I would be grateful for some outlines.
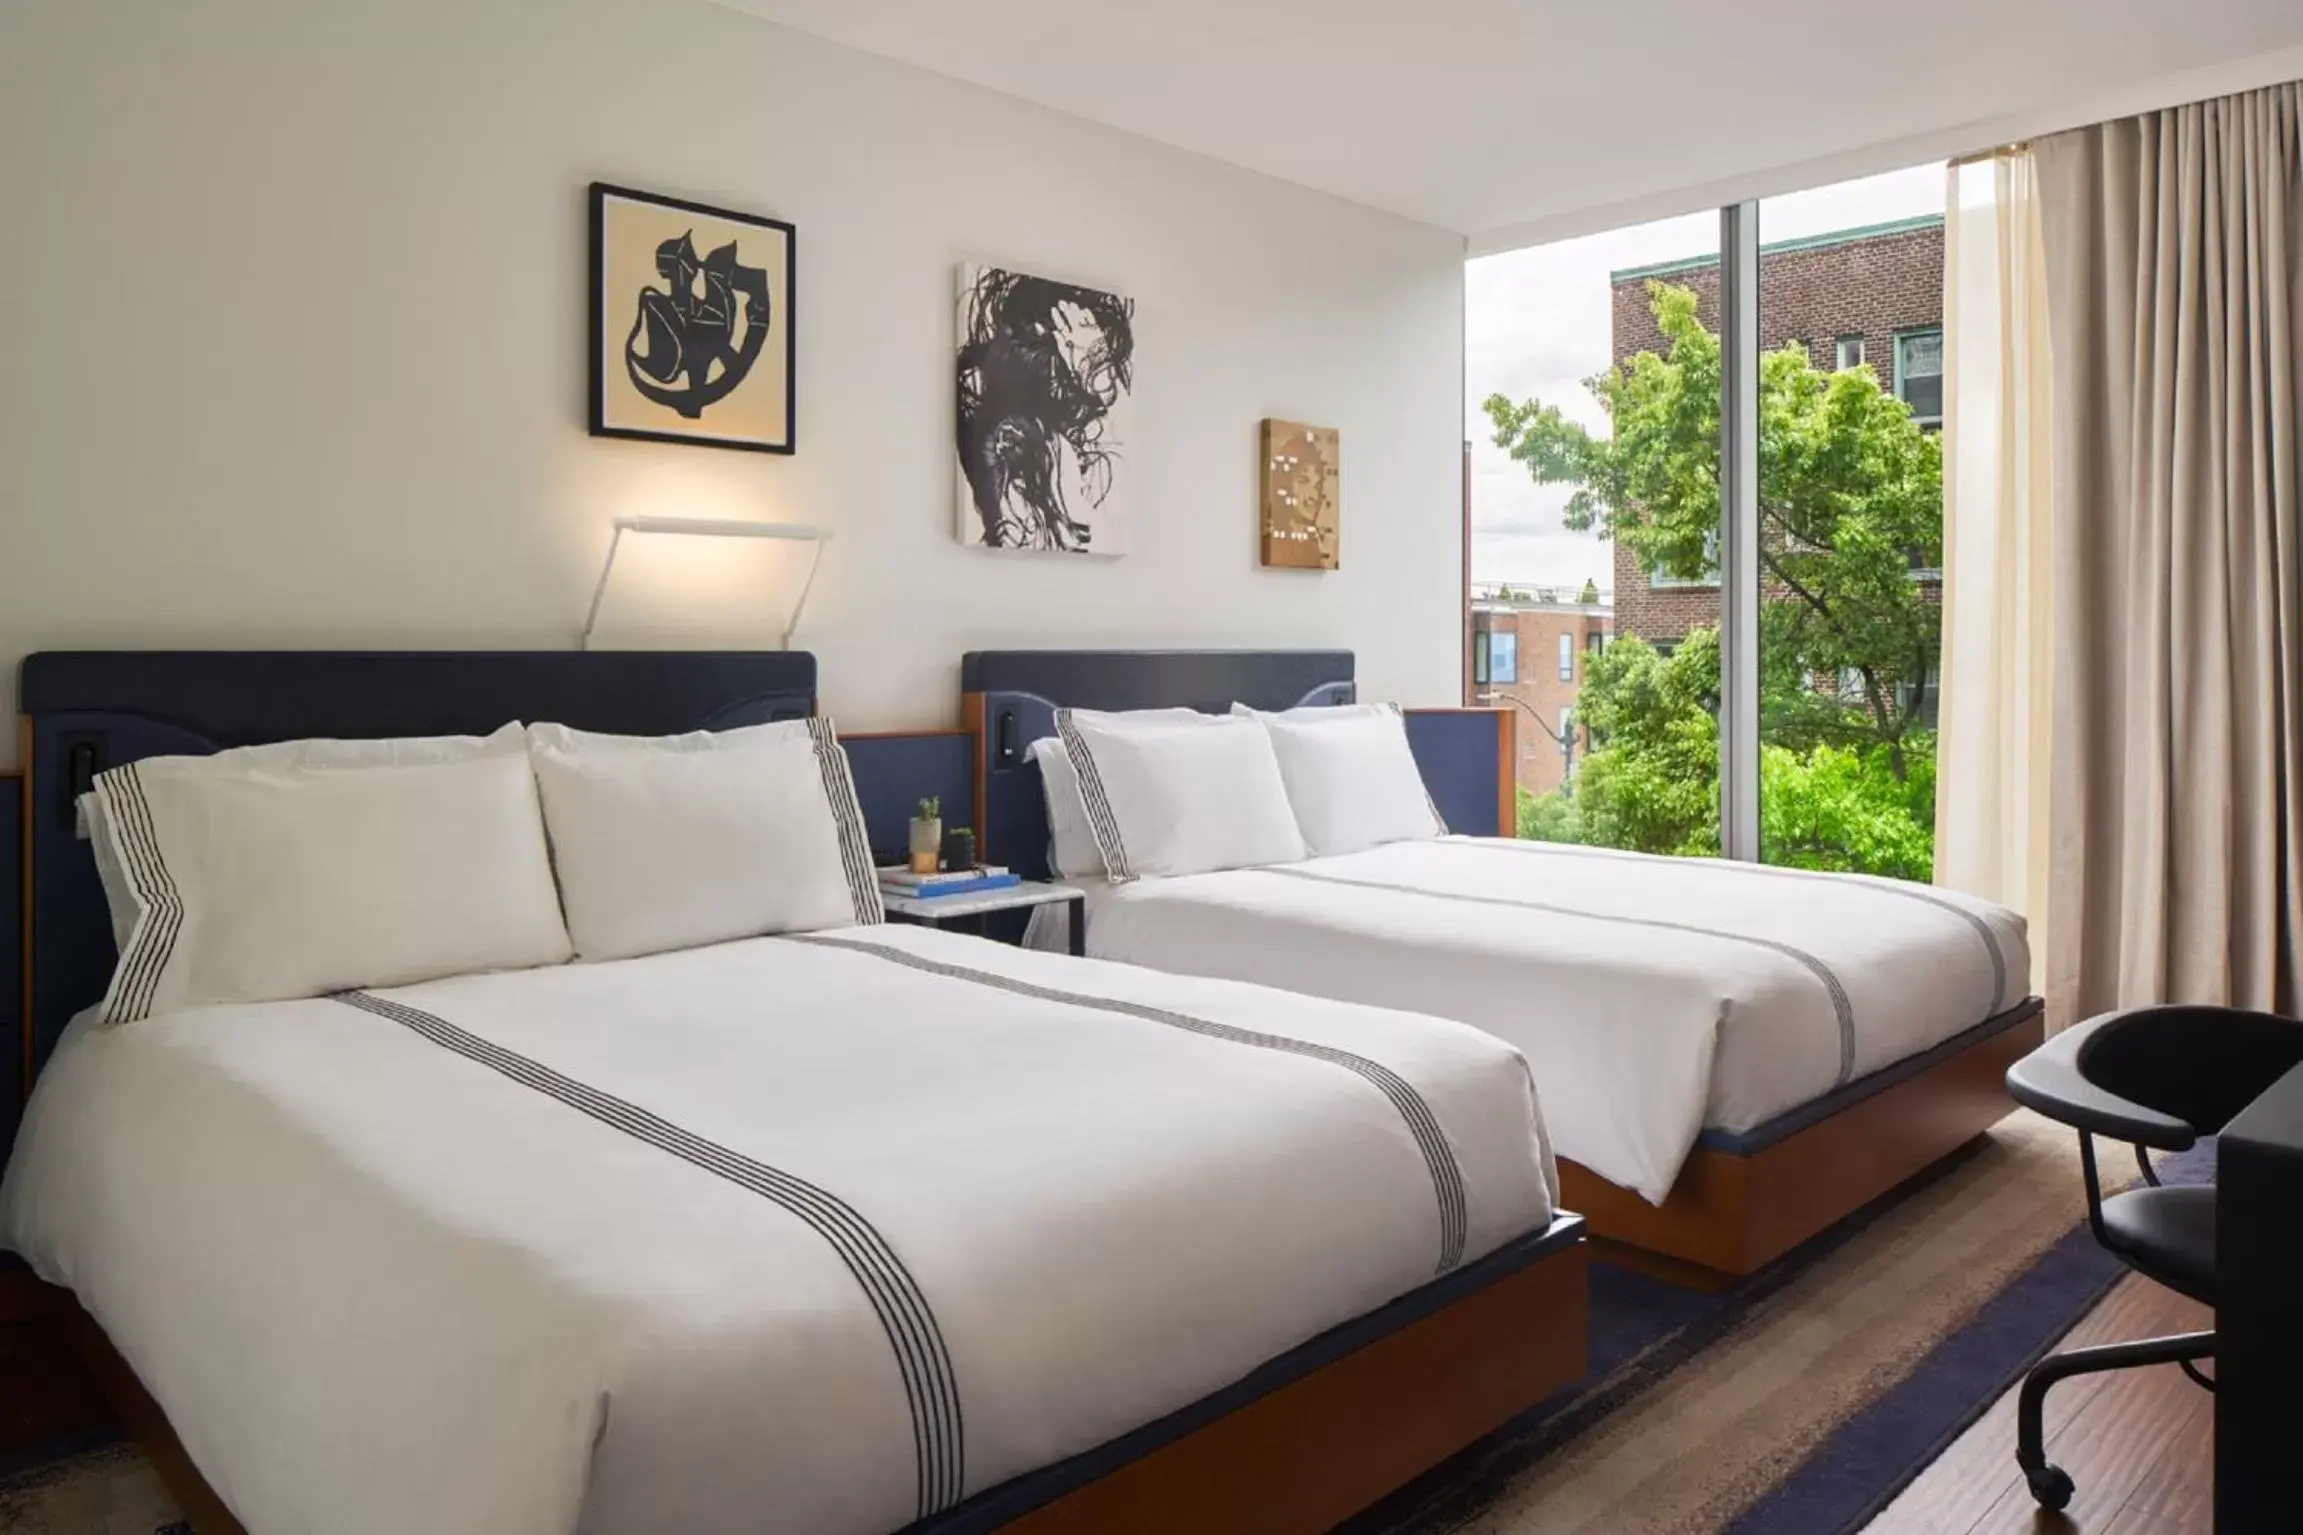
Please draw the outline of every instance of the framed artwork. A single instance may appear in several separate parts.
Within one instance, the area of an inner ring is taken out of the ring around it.
[[[1338,430],[1267,418],[1261,425],[1261,562],[1265,567],[1331,570],[1339,568],[1340,474],[1340,435]]]
[[[789,223],[596,183],[590,188],[590,432],[596,435],[791,454],[795,446],[794,272],[796,232]]]
[[[962,266],[957,280],[957,533],[962,543],[980,547],[1109,556],[1127,553],[1131,537],[1128,496],[1131,464],[1134,302],[1117,294],[995,267]]]

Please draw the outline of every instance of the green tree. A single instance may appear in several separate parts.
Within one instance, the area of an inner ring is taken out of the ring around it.
[[[1940,612],[1911,570],[1941,562],[1940,446],[1866,368],[1819,372],[1796,342],[1761,358],[1762,827],[1766,857],[1781,863],[1927,879],[1932,865],[1934,742],[1916,707],[1939,650]],[[1612,433],[1598,436],[1543,401],[1486,400],[1496,439],[1541,483],[1571,487],[1565,522],[1614,537],[1648,573],[1700,580],[1715,574],[1718,543],[1720,350],[1687,289],[1650,283],[1648,298],[1666,349],[1633,357],[1587,384],[1609,417]],[[1569,791],[1521,799],[1520,834],[1679,855],[1718,852],[1717,631],[1696,629],[1669,656],[1628,635],[1591,660],[1576,709],[1596,741]]]
[[[1656,853],[1712,855],[1719,851],[1717,702],[1719,659],[1715,630],[1697,630],[1668,657],[1635,636],[1625,636],[1590,658],[1576,706],[1578,720],[1591,728],[1596,743],[1579,768],[1574,784],[1579,841]]]
[[[1592,659],[1577,708],[1599,742],[1581,765],[1571,793],[1519,794],[1517,834],[1536,840],[1586,843],[1663,854],[1708,856],[1718,853],[1717,636],[1700,628],[1668,656],[1630,635]],[[1910,770],[1900,778],[1888,767],[1886,746],[1846,747],[1822,743],[1801,751],[1772,743],[1762,750],[1762,838],[1770,862],[1814,869],[1851,870],[1923,880],[1931,876],[1934,785],[1932,734],[1915,731],[1907,740]]]
[[[1760,359],[1760,458],[1763,680],[1769,741],[1802,750],[1829,743],[1867,756],[1874,745],[1899,781],[1909,773],[1917,700],[1939,652],[1940,609],[1911,577],[1913,564],[1940,565],[1941,475],[1939,444],[1865,366],[1838,372],[1817,371],[1803,346],[1793,342]],[[1610,535],[1651,574],[1701,580],[1715,572],[1718,545],[1720,361],[1718,338],[1701,324],[1692,290],[1650,282],[1648,296],[1666,350],[1639,354],[1586,383],[1610,418],[1612,434],[1597,436],[1550,404],[1491,396],[1484,404],[1495,438],[1541,484],[1573,487],[1564,517],[1570,528]]]
[[[1762,750],[1761,833],[1769,863],[1817,869],[1858,871],[1924,881],[1933,877],[1933,738],[1915,731],[1907,754],[1912,770],[1900,779],[1887,766],[1884,747],[1874,746],[1865,752],[1825,744],[1802,753],[1771,744]]]
[[[1540,796],[1520,785],[1516,791],[1517,822],[1516,835],[1521,839],[1566,843],[1584,843],[1587,839],[1583,833],[1577,801],[1558,790]]]

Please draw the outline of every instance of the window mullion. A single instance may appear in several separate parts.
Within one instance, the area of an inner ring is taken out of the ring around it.
[[[1721,330],[1720,555],[1721,633],[1720,735],[1721,851],[1726,858],[1755,861],[1760,859],[1759,468],[1759,205],[1746,201],[1721,209]]]

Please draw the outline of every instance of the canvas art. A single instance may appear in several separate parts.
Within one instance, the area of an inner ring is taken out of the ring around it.
[[[789,223],[597,184],[591,188],[590,431],[595,434],[790,454],[795,446],[793,290],[795,231]]]
[[[1132,451],[1133,301],[1108,292],[995,267],[966,265],[957,274],[957,413],[958,535],[963,543],[982,547],[1108,556],[1126,553],[1131,537],[1128,497]]]
[[[1261,430],[1261,560],[1266,567],[1332,570],[1339,568],[1340,477],[1340,434],[1336,429],[1266,418]]]

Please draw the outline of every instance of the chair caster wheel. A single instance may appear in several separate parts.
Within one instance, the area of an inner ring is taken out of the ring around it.
[[[2026,1479],[2033,1497],[2042,1508],[2052,1512],[2061,1511],[2070,1503],[2075,1491],[2075,1485],[2071,1477],[2059,1467],[2049,1464],[2035,1471],[2026,1472]]]

